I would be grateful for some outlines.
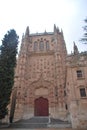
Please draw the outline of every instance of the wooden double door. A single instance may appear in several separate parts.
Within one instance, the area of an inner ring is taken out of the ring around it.
[[[48,99],[41,97],[39,97],[39,98],[35,100],[34,105],[34,115],[37,116],[48,116],[49,114],[49,108],[48,103]]]

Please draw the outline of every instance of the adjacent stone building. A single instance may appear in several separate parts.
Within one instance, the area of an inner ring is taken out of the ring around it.
[[[42,33],[30,34],[28,26],[25,33],[22,38],[21,48],[19,53],[17,62],[17,66],[15,70],[15,81],[12,93],[11,99],[10,114],[10,119],[11,117],[12,119],[14,115],[14,121],[22,119],[29,119],[30,117],[37,116],[49,116],[49,113],[51,117],[56,118],[63,120],[67,120],[72,123],[72,128],[76,128],[80,126],[82,127],[86,127],[87,121],[87,54],[83,53],[79,53],[77,47],[74,42],[74,53],[70,55],[67,54],[67,52],[63,34],[62,30],[60,31],[54,24],[54,31],[52,32],[46,32]]]
[[[66,65],[67,69],[66,82],[67,103],[70,116],[71,124],[72,122],[72,127],[76,128],[78,127],[87,128],[87,52],[82,53],[78,53],[78,50],[76,45],[74,43],[74,54],[68,55],[66,59]]]

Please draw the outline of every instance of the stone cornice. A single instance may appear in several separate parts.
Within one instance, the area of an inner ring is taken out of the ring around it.
[[[43,33],[36,33],[28,35],[31,37],[34,36],[39,36],[50,35],[54,35],[54,33],[52,32],[45,32]]]
[[[42,56],[49,55],[53,55],[54,53],[54,51],[46,51],[48,52],[42,51],[44,52],[30,52],[29,51],[28,56]]]

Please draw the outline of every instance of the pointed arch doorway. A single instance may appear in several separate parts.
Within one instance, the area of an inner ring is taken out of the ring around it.
[[[35,99],[34,104],[34,115],[37,116],[48,116],[49,115],[49,111],[48,108],[49,110],[48,103],[48,99],[42,97],[38,97],[40,98]]]

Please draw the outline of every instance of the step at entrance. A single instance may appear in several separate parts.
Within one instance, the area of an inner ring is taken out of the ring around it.
[[[25,120],[24,119],[13,123],[11,124],[10,124],[9,128],[50,128],[48,127],[53,128],[70,128],[71,126],[71,124],[66,121],[64,121],[57,119],[50,118],[50,123],[49,121],[49,117],[32,117],[32,118]]]

